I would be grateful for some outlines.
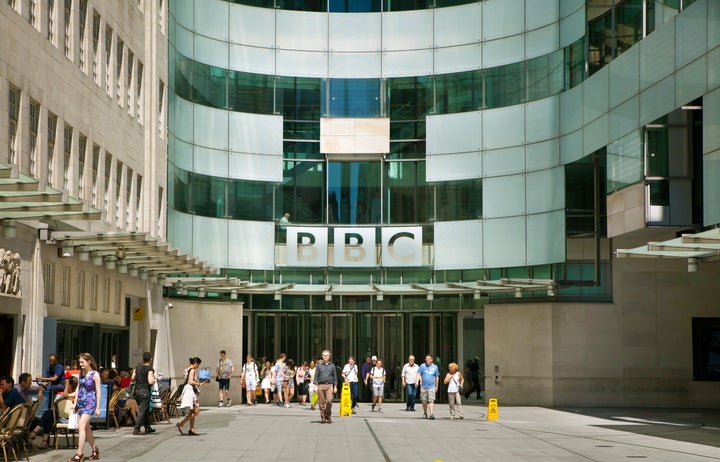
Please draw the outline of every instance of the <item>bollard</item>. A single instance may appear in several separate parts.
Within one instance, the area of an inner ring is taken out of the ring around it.
[[[498,418],[498,406],[497,399],[492,398],[494,399],[489,399],[488,403],[487,420],[497,420]]]
[[[340,416],[352,416],[352,402],[350,390],[350,385],[348,382],[344,382],[342,386],[341,392],[340,407]]]

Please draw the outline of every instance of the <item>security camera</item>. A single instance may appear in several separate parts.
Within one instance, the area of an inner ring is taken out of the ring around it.
[[[168,303],[167,305],[167,309],[173,309],[173,305],[172,303]]]

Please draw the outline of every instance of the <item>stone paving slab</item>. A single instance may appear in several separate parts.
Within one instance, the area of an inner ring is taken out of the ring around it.
[[[298,405],[285,408],[263,404],[255,406],[236,405],[229,408],[203,408],[195,423],[200,436],[180,436],[175,426],[177,418],[172,419],[172,424],[156,423],[157,433],[147,436],[133,436],[131,427],[95,431],[102,462],[123,461],[185,462],[206,460],[217,461],[382,461],[464,461],[473,460],[496,461],[613,461],[643,459],[648,461],[675,462],[720,460],[720,410],[508,407],[500,406],[498,421],[487,421],[485,406],[465,406],[464,420],[450,420],[447,404],[436,405],[435,420],[423,420],[421,412],[405,412],[404,404],[385,404],[383,413],[372,413],[368,404],[361,404],[360,412],[352,417],[333,417],[333,424],[321,424],[318,412]],[[34,462],[68,460],[75,452],[65,447],[61,438],[61,450],[34,451],[29,459]]]

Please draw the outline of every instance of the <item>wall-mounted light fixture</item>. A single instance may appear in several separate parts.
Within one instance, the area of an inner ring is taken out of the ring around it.
[[[688,272],[697,272],[698,270],[699,263],[699,259],[696,257],[692,257],[688,258]]]
[[[230,299],[233,300],[237,300],[238,298],[238,294],[237,290],[234,289],[230,291]]]
[[[138,277],[138,273],[139,274],[137,266],[133,265],[128,265],[128,272],[129,276],[134,277]]]
[[[204,288],[200,288],[198,292],[198,297],[201,298],[205,298],[206,294],[206,292]]]
[[[426,299],[430,301],[434,300],[434,295],[433,291],[428,291],[426,295]]]
[[[77,256],[79,261],[83,261],[85,262],[89,261],[90,257],[90,252],[87,247],[83,246],[79,246],[77,250]]]
[[[97,251],[93,251],[91,252],[92,260],[92,264],[95,266],[102,266],[103,264],[103,257],[101,253]]]
[[[522,296],[522,292],[521,288],[517,287],[515,289],[515,295],[514,293],[515,298],[521,298]]]
[[[384,296],[383,292],[378,292],[376,297],[377,301],[382,301],[384,300]]]
[[[125,259],[126,258],[126,254],[125,250],[123,246],[120,246],[115,252],[115,256],[116,260],[121,261]]]
[[[106,269],[110,270],[114,270],[115,268],[116,262],[114,258],[115,257],[108,256],[104,257],[105,265]]]
[[[118,263],[117,261],[117,271],[121,274],[125,274],[128,272],[128,268],[127,263],[123,261],[119,261]]]
[[[479,290],[475,290],[473,293],[473,299],[475,300],[479,300],[481,297],[481,292]]]
[[[74,256],[74,250],[72,244],[65,242],[64,241],[61,245],[61,251],[60,256],[63,258],[68,258]]]
[[[148,280],[148,271],[145,269],[141,269],[139,273],[139,278],[144,281]]]

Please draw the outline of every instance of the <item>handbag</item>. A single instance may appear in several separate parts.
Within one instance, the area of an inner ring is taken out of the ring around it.
[[[73,411],[71,411],[69,415],[68,420],[67,428],[70,430],[77,430],[78,428],[78,422],[79,418],[77,412]]]
[[[162,400],[160,396],[159,389],[159,388],[156,381],[152,386],[151,391],[151,400],[150,404],[151,408],[160,409],[162,406]]]
[[[125,399],[135,399],[136,381],[132,380],[127,388],[125,392]]]

